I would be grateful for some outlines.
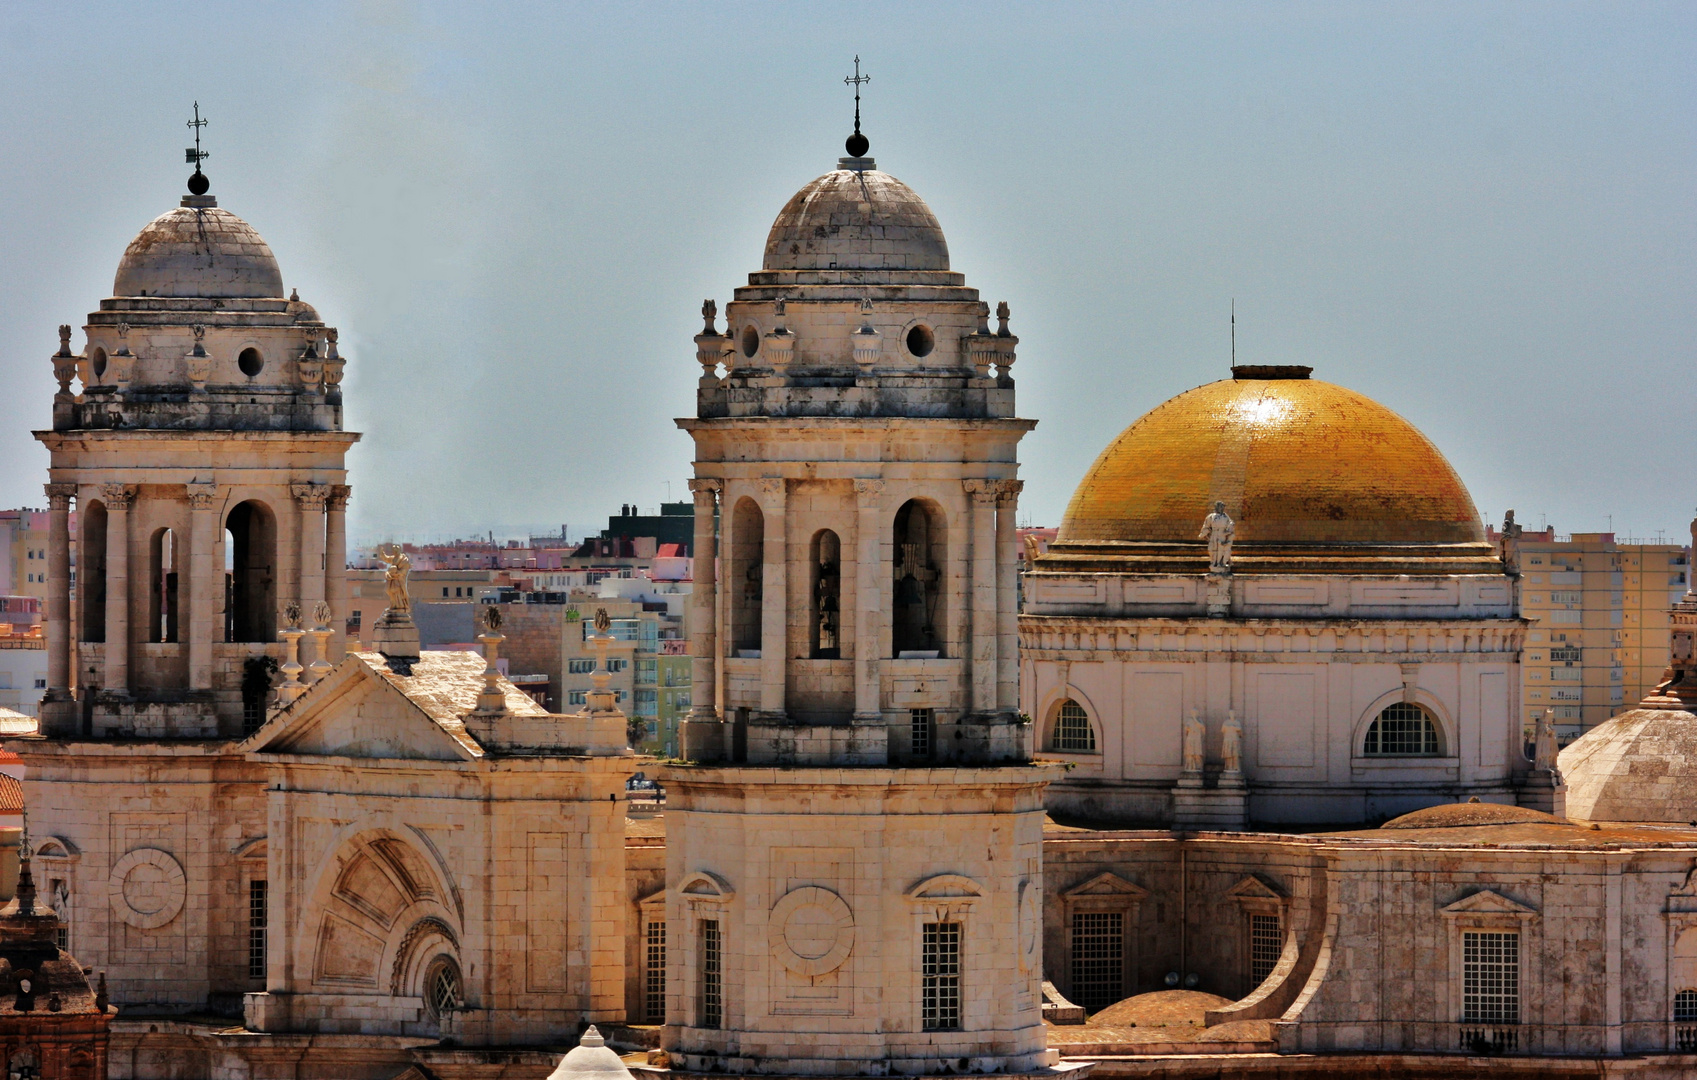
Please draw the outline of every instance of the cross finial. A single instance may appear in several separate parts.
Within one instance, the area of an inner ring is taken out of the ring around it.
[[[187,183],[191,193],[197,195],[205,194],[209,187],[209,181],[201,171],[201,162],[210,156],[208,152],[201,149],[201,129],[210,122],[198,115],[198,100],[194,104],[194,119],[185,124],[193,129],[195,142],[194,147],[185,150],[186,162],[194,165],[195,171]]]
[[[869,147],[869,140],[861,133],[860,122],[860,86],[870,82],[870,76],[861,74],[859,66],[859,58],[857,54],[854,58],[855,74],[844,79],[845,85],[853,85],[855,97],[855,108],[854,131],[844,145],[851,157],[864,157]]]

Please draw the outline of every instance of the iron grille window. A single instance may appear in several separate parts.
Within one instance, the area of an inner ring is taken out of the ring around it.
[[[1463,1021],[1493,1024],[1518,1024],[1518,932],[1472,932],[1463,932]]]
[[[1697,989],[1683,989],[1674,996],[1674,1022],[1679,1023],[1697,1023]]]
[[[267,973],[266,940],[268,913],[268,891],[266,879],[250,880],[249,895],[248,959],[248,974],[251,979],[264,979]]]
[[[1071,980],[1072,997],[1087,1011],[1094,1012],[1118,1001],[1123,997],[1124,945],[1123,912],[1075,912],[1072,919]]]
[[[961,993],[960,982],[960,959],[961,923],[925,923],[922,928],[922,1029],[928,1031],[958,1030],[960,1026]]]
[[[930,708],[916,708],[910,710],[911,736],[911,754],[917,758],[929,758],[932,753],[934,722],[934,710]]]
[[[1092,752],[1096,751],[1096,742],[1087,712],[1075,700],[1067,699],[1060,707],[1052,737],[1052,749],[1059,751]]]
[[[718,1029],[723,1021],[722,981],[722,958],[720,926],[718,920],[703,920],[700,925],[700,968],[701,1028]]]
[[[649,1023],[664,1023],[665,1005],[666,923],[657,921],[647,923],[645,938],[646,959],[645,980],[645,1014]]]
[[[1384,709],[1368,728],[1363,752],[1365,756],[1438,756],[1439,750],[1436,725],[1429,714],[1419,705],[1405,702],[1397,702]]]
[[[1258,987],[1273,972],[1282,951],[1282,938],[1279,916],[1263,914],[1251,914],[1250,919],[1250,973],[1252,987]]]

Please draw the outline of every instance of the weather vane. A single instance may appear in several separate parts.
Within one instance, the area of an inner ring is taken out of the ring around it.
[[[186,124],[194,130],[195,147],[185,150],[186,162],[194,165],[195,171],[188,182],[189,191],[195,195],[204,195],[209,187],[209,180],[201,170],[201,162],[210,156],[208,152],[201,149],[201,129],[210,122],[198,115],[198,100],[194,104],[194,119]]]
[[[845,147],[851,157],[864,157],[869,147],[869,141],[860,131],[860,86],[870,82],[870,75],[861,75],[859,67],[859,58],[857,54],[854,58],[855,74],[851,77],[845,77],[844,83],[854,87],[855,99],[855,117],[853,133],[846,142]]]

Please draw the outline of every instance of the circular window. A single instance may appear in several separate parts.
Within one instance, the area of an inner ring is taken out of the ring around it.
[[[260,373],[264,365],[263,358],[257,349],[250,347],[242,350],[238,357],[238,366],[242,373],[250,378]]]
[[[97,378],[103,377],[107,367],[107,354],[103,348],[96,347],[90,356],[93,375]]]
[[[439,1018],[460,1008],[462,1000],[460,973],[456,964],[446,956],[435,959],[427,971],[424,982],[424,995],[427,1007],[432,1016]]]
[[[752,358],[759,350],[760,338],[757,328],[751,324],[745,326],[741,335],[741,350],[745,357]]]
[[[935,335],[929,327],[923,324],[915,324],[907,333],[905,341],[907,349],[913,356],[921,358],[929,355],[935,347]]]

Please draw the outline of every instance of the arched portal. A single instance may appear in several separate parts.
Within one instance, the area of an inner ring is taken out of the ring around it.
[[[233,508],[226,519],[226,640],[234,642],[270,642],[276,640],[276,563],[277,539],[276,518],[264,504],[247,500]]]

